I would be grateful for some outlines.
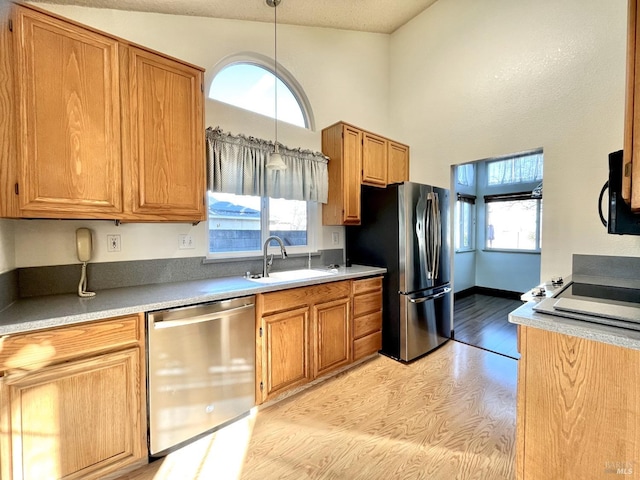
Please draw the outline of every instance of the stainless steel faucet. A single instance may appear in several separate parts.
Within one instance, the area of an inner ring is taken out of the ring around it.
[[[269,277],[269,270],[271,266],[273,259],[273,254],[268,262],[267,259],[267,254],[268,246],[271,240],[275,240],[279,243],[283,260],[287,258],[287,253],[283,242],[281,238],[277,236],[269,236],[265,241],[263,247],[263,277]]]

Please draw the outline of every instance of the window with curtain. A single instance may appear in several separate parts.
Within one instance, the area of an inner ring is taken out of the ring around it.
[[[489,186],[506,185],[524,183],[540,182],[543,177],[543,155],[541,150],[534,153],[504,159],[489,161],[487,163],[487,182]]]
[[[315,247],[315,225],[318,220],[318,203],[326,203],[328,190],[327,157],[320,153],[299,149],[292,149],[279,144],[279,150],[288,169],[280,171],[267,170],[265,166],[269,155],[274,149],[274,142],[241,135],[234,135],[210,127],[206,132],[209,200],[209,255],[213,257],[230,257],[262,253],[262,246],[268,236],[275,235],[281,237],[289,253],[313,251]]]
[[[456,172],[457,184],[463,186],[473,186],[475,183],[475,165],[471,163],[467,164],[463,164],[456,167]]]

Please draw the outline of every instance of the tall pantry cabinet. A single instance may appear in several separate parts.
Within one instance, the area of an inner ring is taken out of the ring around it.
[[[3,11],[3,31],[0,40],[3,55],[0,61],[0,106],[16,120],[0,124],[0,135],[11,142],[0,151],[3,168],[0,174],[0,216],[19,218],[85,218],[133,221],[201,221],[204,217],[204,155],[203,70],[199,68],[30,6],[13,5]]]

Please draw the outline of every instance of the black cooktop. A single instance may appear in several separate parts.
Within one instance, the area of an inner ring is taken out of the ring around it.
[[[554,298],[571,298],[579,300],[590,301],[635,307],[640,304],[640,290],[631,288],[616,287],[612,286],[596,285],[572,282]]]

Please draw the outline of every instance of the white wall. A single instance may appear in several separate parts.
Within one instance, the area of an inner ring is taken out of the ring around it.
[[[454,293],[456,293],[476,286],[476,253],[475,251],[454,253]]]
[[[16,267],[15,256],[15,231],[14,226],[16,221],[12,220],[0,219],[0,274],[11,270]]]
[[[596,209],[597,198],[601,187],[608,177],[607,154],[622,147],[623,133],[626,33],[626,1],[570,0],[559,2],[552,0],[440,0],[391,36],[390,118],[393,134],[411,145],[411,180],[450,186],[450,165],[543,147],[545,164],[541,278],[569,274],[572,253],[640,256],[640,237],[608,235],[600,223]]]
[[[278,140],[288,146],[321,150],[321,128],[342,120],[382,134],[388,130],[388,84],[389,36],[328,29],[278,25],[278,60],[298,81],[309,98],[317,127],[314,132],[280,122]],[[177,16],[44,4],[36,4],[42,8],[206,68],[204,92],[208,92],[213,73],[224,59],[242,52],[251,52],[273,58],[273,24],[183,16]],[[15,267],[21,267],[75,263],[74,230],[82,225],[94,230],[95,262],[205,255],[207,238],[206,222],[193,226],[186,224],[125,224],[115,228],[113,222],[93,221],[21,221],[15,224]],[[274,121],[209,99],[206,105],[206,126],[220,126],[223,130],[270,139],[274,136]],[[340,232],[340,249],[344,244],[344,229],[340,227],[321,227],[319,248],[335,248],[331,241],[332,231]],[[122,253],[106,253],[106,234],[119,233],[122,237]],[[182,233],[192,233],[197,247],[193,250],[178,250],[178,235]]]

